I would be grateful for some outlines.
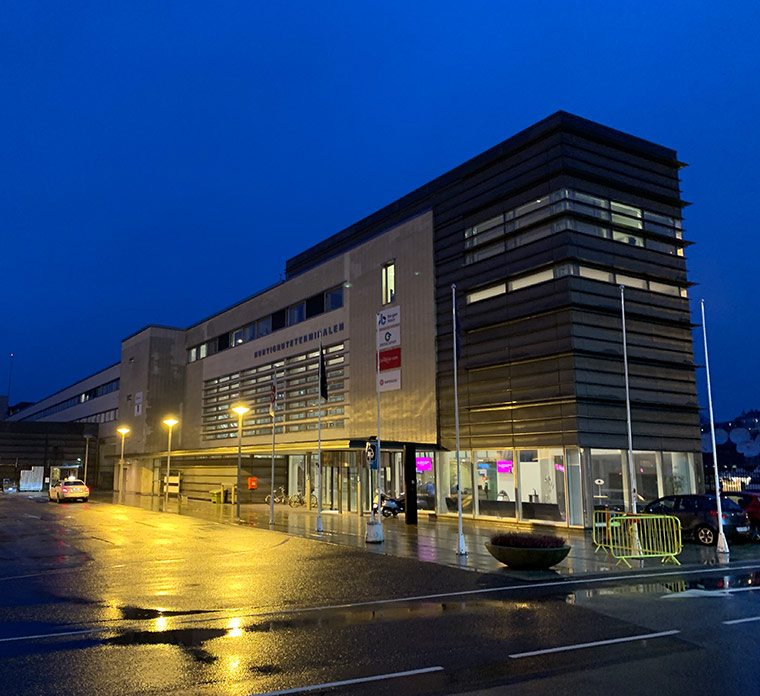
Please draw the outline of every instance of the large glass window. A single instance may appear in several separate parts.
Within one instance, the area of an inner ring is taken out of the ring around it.
[[[521,505],[521,518],[527,520],[566,521],[565,466],[563,449],[541,449],[539,450],[519,450],[518,455],[518,470]]]
[[[256,332],[258,337],[262,337],[267,335],[272,332],[272,325],[271,316],[267,316],[259,320],[256,325]]]
[[[384,265],[382,269],[382,304],[388,304],[394,302],[396,295],[395,272],[395,263],[391,262]]]
[[[475,451],[474,456],[478,497],[478,511],[480,515],[512,518],[516,517],[515,472],[513,453],[511,450],[492,450],[490,451]]]
[[[343,287],[341,286],[325,293],[325,307],[328,312],[343,306]]]
[[[466,295],[466,303],[469,304],[476,302],[506,293],[506,283],[499,283],[499,284],[471,292]]]
[[[594,509],[601,509],[608,506],[612,509],[619,510],[625,510],[625,504],[623,488],[623,453],[619,450],[606,450],[594,449],[591,454],[592,464]]]
[[[441,471],[443,475],[439,486],[440,506],[443,512],[457,513],[457,464],[455,452],[445,452],[440,455],[442,462]],[[473,514],[473,468],[470,453],[462,451],[460,455],[461,489],[462,493],[462,509],[464,514]]]
[[[292,326],[301,322],[304,321],[306,308],[305,302],[302,302],[289,308],[288,313],[288,325]]]

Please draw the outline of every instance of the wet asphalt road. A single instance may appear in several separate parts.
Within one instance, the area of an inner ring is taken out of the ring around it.
[[[2,694],[156,694],[241,695],[266,693],[405,694],[507,693],[542,694],[571,693],[716,693],[725,691],[727,671],[733,691],[757,693],[760,620],[760,563],[746,562],[724,570],[667,571],[669,575],[629,574],[616,578],[529,582],[497,573],[479,573],[371,553],[279,533],[103,503],[57,505],[24,494],[0,497],[0,687]]]

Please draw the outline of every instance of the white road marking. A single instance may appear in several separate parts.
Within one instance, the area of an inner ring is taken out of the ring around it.
[[[113,629],[100,628],[98,629],[93,629],[70,631],[36,635],[0,638],[0,642],[5,642],[22,641],[43,638],[53,638],[63,636],[88,634],[109,631]]]
[[[747,622],[760,621],[760,616],[756,616],[754,617],[750,617],[739,619],[723,621],[724,625],[731,625],[743,623]]]
[[[293,694],[353,684],[363,683],[387,679],[411,676],[439,671],[443,671],[443,667],[438,666],[423,668],[419,669],[360,678],[294,688],[290,689],[259,693],[254,696],[279,696],[287,694]]]
[[[606,640],[583,643],[540,650],[510,654],[509,657],[515,659],[534,656],[575,650],[606,645],[644,640],[675,635],[681,632],[678,630],[667,631]]]
[[[661,599],[675,599],[682,598],[705,597],[730,597],[732,594],[740,592],[748,592],[760,590],[760,586],[754,587],[733,588],[712,590],[696,589],[687,590],[680,592],[676,592],[661,596]]]

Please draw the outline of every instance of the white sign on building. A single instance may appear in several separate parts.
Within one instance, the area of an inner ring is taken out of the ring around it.
[[[395,326],[400,324],[400,307],[393,307],[377,312],[377,329],[378,333],[388,327]]]
[[[400,338],[400,325],[389,327],[377,330],[377,350],[391,347],[400,346],[401,343]]]
[[[401,389],[401,369],[396,370],[391,370],[379,373],[377,376],[377,389],[381,392]]]

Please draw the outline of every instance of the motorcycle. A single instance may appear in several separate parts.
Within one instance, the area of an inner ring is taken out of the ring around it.
[[[392,498],[384,493],[381,493],[382,515],[387,518],[392,516],[397,517],[400,512],[404,512],[404,501],[403,496],[396,498]],[[373,515],[377,515],[378,506],[376,500],[373,506]]]

